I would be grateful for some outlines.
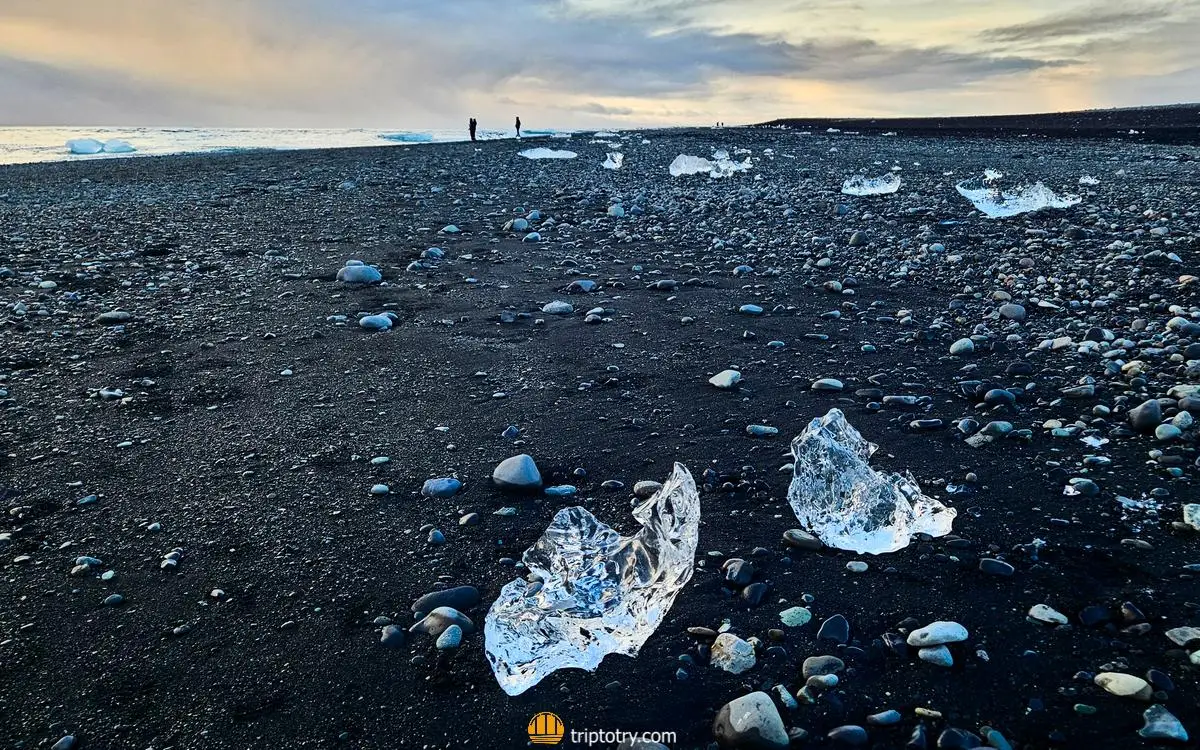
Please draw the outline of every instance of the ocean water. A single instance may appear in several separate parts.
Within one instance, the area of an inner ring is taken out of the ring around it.
[[[126,158],[149,155],[220,152],[243,150],[277,150],[411,145],[425,143],[469,141],[467,128],[449,130],[310,129],[139,128],[93,127],[0,127],[0,164],[6,164],[91,159]],[[138,150],[131,154],[74,155],[67,148],[67,140],[91,137],[102,142],[111,139],[126,140]],[[477,136],[481,141],[515,137],[513,131],[481,130]],[[569,135],[564,131],[537,131],[536,135]]]

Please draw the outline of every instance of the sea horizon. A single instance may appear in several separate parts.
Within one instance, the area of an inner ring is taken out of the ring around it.
[[[165,126],[0,126],[0,165],[96,159],[225,152],[248,150],[278,150],[321,149],[413,145],[431,143],[465,142],[471,140],[467,128],[415,129],[348,128],[264,128]],[[100,142],[123,141],[134,151],[87,153],[72,153],[69,141],[87,139]],[[481,141],[515,139],[514,129],[505,129],[479,129],[476,138]],[[588,133],[592,130],[524,129],[522,135],[568,137],[576,132]]]

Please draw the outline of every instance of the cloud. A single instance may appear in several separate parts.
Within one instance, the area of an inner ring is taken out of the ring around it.
[[[1004,43],[1058,41],[1068,37],[1072,38],[1085,37],[1115,32],[1123,35],[1148,25],[1161,23],[1170,16],[1173,5],[1156,3],[1147,6],[1137,7],[1122,6],[1118,7],[1092,6],[1026,23],[988,29],[979,36],[985,40]]]
[[[744,119],[749,122],[789,114],[800,106],[809,113],[942,112],[980,108],[1027,109],[1041,90],[1060,90],[1065,77],[1086,69],[1129,79],[1191,49],[1192,43],[1167,33],[1157,46],[1139,41],[1127,53],[1089,45],[1094,36],[1052,47],[1027,41],[1062,38],[1063,30],[1153,29],[1153,12],[1104,6],[1001,27],[996,19],[1028,17],[1029,0],[1005,0],[954,8],[933,0],[509,0],[187,0],[110,0],[83,12],[77,0],[0,0],[0,119],[40,123],[444,128],[474,114],[484,122],[508,121],[517,106],[526,122],[558,127]],[[1187,90],[1189,77],[1181,74],[1159,79],[1155,90]],[[1087,101],[1102,100],[1106,78],[1092,78]],[[1161,1],[1155,8],[1184,7]]]

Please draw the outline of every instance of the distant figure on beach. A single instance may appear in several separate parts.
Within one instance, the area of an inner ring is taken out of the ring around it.
[[[516,135],[519,140],[520,136],[521,125],[521,121],[519,116],[517,116],[515,121]]]
[[[475,118],[470,118],[469,125],[470,141],[476,141],[477,122]]]

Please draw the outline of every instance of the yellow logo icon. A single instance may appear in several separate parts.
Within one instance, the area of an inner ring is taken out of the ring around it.
[[[565,727],[561,719],[555,714],[548,712],[542,712],[533,716],[528,725],[528,733],[532,743],[540,745],[556,745],[560,743],[565,733]]]

